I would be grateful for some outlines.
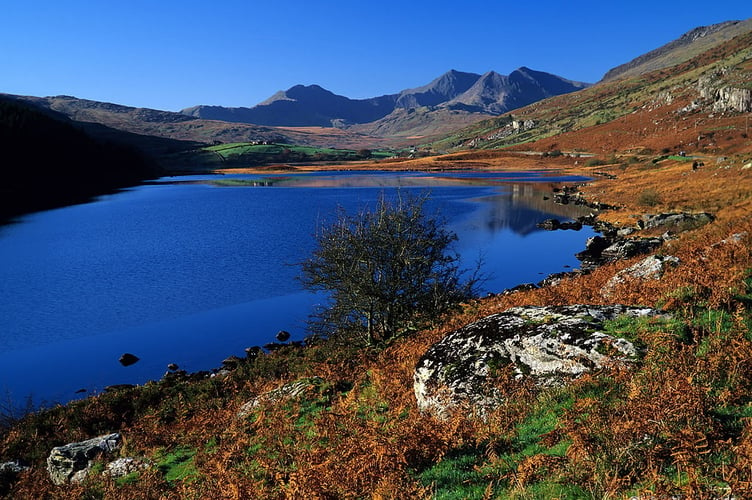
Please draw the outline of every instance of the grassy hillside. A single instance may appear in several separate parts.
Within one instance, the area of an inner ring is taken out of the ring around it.
[[[603,81],[606,81],[640,75],[652,71],[672,67],[707,51],[718,45],[735,37],[749,32],[752,28],[752,18],[744,21],[730,21],[714,25],[697,28],[683,35],[682,37],[624,64],[610,70],[604,76]]]
[[[362,149],[338,149],[280,143],[258,142],[239,142],[202,147],[172,154],[164,158],[170,164],[183,171],[212,171],[225,170],[229,172],[262,167],[287,170],[294,169],[302,166],[327,165],[338,165],[349,162],[358,162],[388,158],[398,153],[394,151]]]
[[[600,154],[669,148],[673,150],[691,148],[699,136],[706,136],[719,130],[730,130],[732,136],[747,132],[746,116],[741,113],[716,111],[708,92],[726,87],[748,89],[752,84],[752,65],[748,48],[752,45],[752,32],[748,32],[669,69],[660,70],[621,80],[606,82],[578,92],[541,101],[498,118],[483,121],[432,144],[438,150],[477,148],[482,149],[509,148],[521,150],[534,141],[538,141],[533,148],[539,151],[554,149],[571,151],[584,150]],[[706,94],[702,93],[701,81],[705,82]],[[712,153],[712,146],[708,145],[704,150]]]

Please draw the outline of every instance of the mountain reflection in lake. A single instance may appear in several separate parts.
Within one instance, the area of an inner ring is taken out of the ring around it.
[[[426,210],[439,212],[458,236],[457,249],[468,269],[481,257],[488,276],[483,292],[496,292],[523,282],[537,282],[546,275],[579,265],[573,255],[582,249],[592,230],[545,232],[534,225],[547,218],[571,219],[584,213],[579,207],[556,205],[549,199],[552,185],[575,180],[534,172],[462,172],[419,173],[335,172],[271,176],[234,175],[169,178],[101,198],[94,202],[30,215],[0,229],[0,396],[7,392],[14,403],[32,395],[36,403],[70,400],[79,388],[91,393],[117,383],[139,383],[161,376],[170,362],[190,371],[214,368],[229,354],[243,355],[243,348],[271,342],[279,329],[291,331],[295,340],[305,336],[304,322],[318,297],[302,291],[296,281],[297,265],[313,251],[313,235],[340,207],[352,214],[366,205],[373,206],[382,192],[393,197],[398,189],[412,193],[431,192]],[[117,360],[126,351],[142,359],[126,369]]]

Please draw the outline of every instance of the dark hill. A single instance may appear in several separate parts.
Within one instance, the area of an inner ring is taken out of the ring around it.
[[[0,164],[0,221],[4,221],[16,215],[85,201],[94,196],[110,192],[158,176],[160,171],[156,164],[131,147],[122,144],[94,139],[59,113],[39,109],[32,105],[6,97],[0,96],[0,148],[3,152],[3,160]]]

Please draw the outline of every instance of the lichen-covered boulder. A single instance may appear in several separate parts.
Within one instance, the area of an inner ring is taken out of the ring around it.
[[[652,255],[635,264],[620,271],[611,278],[602,289],[603,296],[609,296],[617,286],[632,280],[641,280],[643,281],[660,279],[668,269],[678,266],[680,262],[679,258],[668,255]]]
[[[641,219],[637,221],[637,226],[641,229],[666,228],[677,230],[693,229],[712,222],[715,218],[712,214],[703,212],[699,213],[690,213],[684,212],[680,213],[672,212],[667,213],[643,215]]]
[[[451,333],[430,348],[417,363],[414,374],[414,391],[419,408],[440,417],[446,417],[459,405],[468,405],[475,412],[481,414],[501,403],[498,393],[487,383],[492,372],[504,366],[511,366],[518,378],[531,377],[538,385],[558,385],[597,368],[616,365],[626,366],[639,358],[638,349],[627,340],[611,336],[603,332],[605,322],[623,315],[635,317],[662,315],[654,309],[613,305],[609,306],[573,305],[574,306],[516,307],[484,318]]]
[[[80,482],[86,477],[93,463],[94,459],[101,455],[108,455],[120,448],[122,439],[120,433],[112,433],[81,442],[72,443],[62,446],[53,448],[47,459],[47,469],[53,484],[60,485],[70,482]]]

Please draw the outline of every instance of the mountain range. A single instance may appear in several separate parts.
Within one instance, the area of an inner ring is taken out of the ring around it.
[[[530,140],[543,133],[552,134],[609,120],[636,110],[635,106],[627,106],[623,97],[612,101],[604,100],[598,91],[629,93],[635,79],[661,70],[675,72],[678,66],[704,54],[711,54],[724,43],[752,30],[752,19],[733,21],[693,29],[676,40],[610,70],[597,85],[582,91],[571,92],[587,85],[523,67],[505,76],[492,71],[483,75],[451,70],[423,86],[376,98],[357,100],[337,95],[319,86],[297,86],[279,92],[252,108],[230,108],[203,106],[186,109],[181,113],[130,107],[67,96],[38,97],[4,95],[42,110],[58,112],[96,138],[129,144],[158,159],[164,167],[173,170],[186,169],[185,156],[175,154],[217,142],[274,142],[327,148],[376,149],[434,143],[437,150],[450,150],[468,141],[493,147],[508,133],[515,133],[514,141]],[[514,112],[515,119],[524,118],[531,103],[558,94],[557,99],[568,97],[580,108],[580,117],[562,120],[567,104],[557,104],[557,110],[533,129],[514,129],[504,110]],[[652,88],[635,98],[638,103],[651,94]],[[264,125],[278,122],[286,126]],[[658,73],[653,79],[666,78]],[[320,126],[298,126],[313,123]]]
[[[183,114],[197,118],[271,126],[305,126],[343,127],[374,122],[369,132],[380,130],[380,120],[393,122],[407,111],[427,107],[431,111],[454,111],[460,114],[495,116],[542,99],[586,88],[590,84],[571,81],[555,75],[522,67],[505,76],[491,70],[483,75],[451,70],[423,86],[404,90],[398,93],[357,100],[335,94],[317,85],[297,85],[285,91],[279,91],[268,99],[251,108],[241,107],[232,108],[217,106],[196,106],[182,110]],[[399,126],[388,129],[390,134],[401,131]]]

